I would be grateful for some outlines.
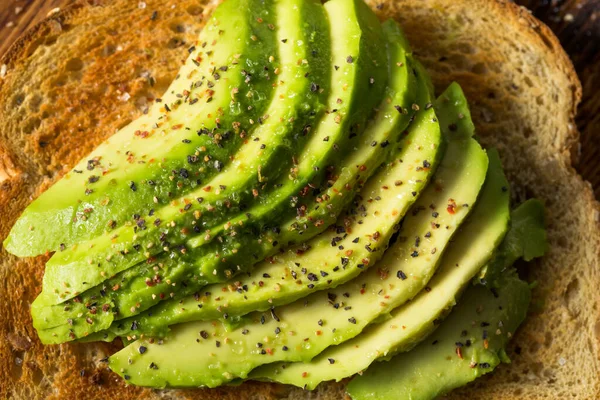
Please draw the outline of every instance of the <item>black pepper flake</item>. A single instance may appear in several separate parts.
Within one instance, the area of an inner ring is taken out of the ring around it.
[[[131,325],[131,330],[137,330],[138,328],[138,323],[137,321],[133,321]]]
[[[126,374],[122,376],[124,377],[123,378],[126,380],[130,380],[130,376]]]
[[[200,336],[204,339],[208,339],[209,335],[206,331],[202,330],[204,331],[200,331]]]
[[[353,317],[352,317],[348,319],[349,322],[353,324],[356,324],[356,319]]]
[[[309,273],[308,276],[307,276],[310,281],[318,281],[318,276],[313,273]]]
[[[489,363],[485,362],[483,363],[479,363],[479,367],[485,369],[487,369],[491,367]]]
[[[153,21],[155,21],[157,19],[158,13],[157,11],[153,11],[150,19]]]
[[[402,280],[406,280],[407,278],[406,274],[401,270],[400,269],[397,273],[397,278],[401,279]]]
[[[284,351],[288,351],[288,347],[287,346],[283,346],[282,349]]]
[[[262,324],[266,323],[265,322],[265,316],[263,315],[261,315],[260,322]]]
[[[130,189],[135,192],[136,190],[137,192],[137,188],[136,185],[133,181],[130,181],[128,186],[129,186]]]
[[[348,56],[346,59],[346,62],[350,64],[353,63],[354,60],[352,56]]]
[[[148,349],[144,346],[140,346],[138,350],[140,354],[144,354],[147,350]]]
[[[151,369],[157,370],[158,368],[158,366],[153,362],[151,362],[149,366],[150,370]]]
[[[275,321],[279,322],[280,320],[278,316],[276,314],[274,309],[272,307],[270,310],[271,316]],[[263,323],[262,321],[261,319],[261,323]]]
[[[330,364],[334,364],[335,362],[336,361],[332,358],[328,358],[328,360]]]
[[[217,348],[219,348],[221,345],[220,341],[216,341],[215,343]]]
[[[243,335],[247,335],[249,332],[249,330],[247,329],[243,329],[242,332]]]
[[[433,212],[432,215],[433,218],[437,218],[439,215],[439,213],[437,212]]]
[[[426,168],[430,168],[431,166],[430,162],[429,162],[426,160],[424,160],[423,163],[423,167]]]
[[[310,84],[310,88],[311,92],[316,92],[320,89],[319,85],[313,82],[313,83]]]
[[[97,182],[100,178],[101,177],[94,175],[92,175],[88,177],[88,181],[89,183],[93,183]]]
[[[411,253],[411,257],[415,258],[418,257],[419,254],[418,251],[414,251]]]

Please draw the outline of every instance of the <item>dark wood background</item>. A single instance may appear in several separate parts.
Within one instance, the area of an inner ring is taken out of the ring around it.
[[[547,24],[557,35],[573,62],[583,85],[583,100],[579,108],[577,122],[581,135],[581,154],[575,166],[585,179],[592,183],[597,198],[600,199],[600,31],[600,0],[515,0],[515,2],[528,7],[534,15]],[[6,51],[19,35],[45,17],[57,7],[64,7],[74,0],[0,0],[0,56]]]

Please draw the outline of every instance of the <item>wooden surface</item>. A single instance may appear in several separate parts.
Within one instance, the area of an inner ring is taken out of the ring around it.
[[[529,7],[535,15],[553,29],[573,61],[583,85],[583,101],[580,106],[577,122],[581,135],[581,153],[577,158],[577,162],[575,166],[585,179],[591,182],[595,188],[596,197],[600,199],[600,0],[515,0],[519,4]],[[73,0],[0,0],[0,57],[5,52],[20,34],[41,20],[55,8],[67,6]]]

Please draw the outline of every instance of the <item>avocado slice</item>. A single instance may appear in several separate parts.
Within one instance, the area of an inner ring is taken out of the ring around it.
[[[265,311],[272,307],[289,303],[316,291],[335,287],[355,277],[364,269],[376,263],[383,254],[393,233],[397,231],[400,220],[429,180],[442,153],[441,134],[433,108],[420,111],[406,133],[391,145],[398,148],[393,161],[369,180],[363,188],[351,210],[342,216],[332,228],[302,245],[297,246],[256,265],[250,275],[226,283],[207,286],[195,295],[179,300],[174,299],[162,302],[139,315],[114,323],[108,331],[100,332],[85,340],[111,340],[116,336],[135,338],[142,336],[163,337],[169,332],[168,326],[189,321],[220,319],[231,322],[236,317],[256,310]],[[380,135],[367,135],[379,138],[391,125],[393,130],[401,117],[394,107],[397,102],[384,101],[379,116],[369,130],[379,131]],[[421,89],[424,98],[423,105],[429,102],[428,89],[423,82]],[[350,165],[365,165],[360,161]],[[399,43],[393,35],[390,39]],[[399,61],[392,59],[394,66]]]
[[[111,227],[120,226],[134,215],[144,215],[155,206],[154,197],[162,205],[192,190],[220,171],[243,142],[243,135],[257,125],[250,122],[262,118],[273,94],[274,72],[263,68],[270,66],[269,57],[278,58],[276,35],[272,27],[275,17],[273,0],[227,0],[217,7],[196,42],[189,49],[190,55],[163,97],[157,100],[149,112],[120,130],[97,148],[28,207],[12,229],[4,244],[7,251],[19,256],[32,256],[60,249],[101,234]]]
[[[542,205],[537,199],[529,199],[511,212],[511,227],[486,267],[487,272],[494,274],[496,287],[488,287],[488,291],[477,288],[468,288],[465,294],[446,321],[442,322],[435,334],[407,353],[396,356],[391,361],[373,365],[362,376],[358,376],[348,385],[348,391],[353,399],[432,399],[452,389],[466,384],[480,376],[491,371],[502,361],[509,361],[504,351],[508,341],[525,317],[529,301],[529,287],[517,277],[512,266],[506,267],[507,253],[513,262],[520,258],[527,260],[543,256],[547,247]],[[396,314],[395,319],[399,319],[403,314],[405,319],[409,317],[409,310],[434,310],[436,300],[429,294],[423,293],[412,303]],[[461,271],[451,267],[449,275],[459,276]],[[490,152],[490,163],[499,163],[494,153]],[[482,326],[481,322],[501,330],[490,333],[493,329]],[[446,305],[449,309],[455,305],[453,301]],[[377,338],[373,335],[369,335],[370,342]],[[473,321],[479,322],[473,331]],[[484,334],[484,330],[490,331],[489,336]],[[479,241],[479,233],[473,236]],[[523,248],[532,249],[524,253]],[[361,353],[365,351],[361,345]],[[395,371],[392,377],[390,371]]]
[[[239,234],[238,228],[249,215],[260,214],[265,215],[278,214],[266,200],[257,211],[253,209],[214,231],[225,231],[223,235],[194,251],[179,252],[180,248],[144,262],[117,275],[83,296],[74,297],[72,303],[53,306],[58,292],[64,295],[64,285],[55,281],[54,290],[47,290],[45,284],[43,293],[32,305],[35,329],[44,330],[68,324],[67,330],[59,329],[41,334],[42,338],[50,335],[53,343],[76,338],[109,327],[117,311],[121,319],[136,314],[167,297],[174,297],[173,282],[185,282],[177,289],[179,298],[194,292],[208,283],[222,281],[245,268],[278,250],[269,244],[274,241],[265,235],[257,235],[251,224],[245,228],[246,234]],[[330,105],[339,109],[322,121],[307,146],[315,151],[304,151],[305,162],[300,162],[298,168],[314,175],[314,166],[323,161],[325,153],[334,158],[336,146],[329,147],[321,136],[337,135],[340,143],[347,132],[344,127],[349,129],[352,135],[356,133],[362,118],[371,113],[371,109],[363,106],[381,98],[382,91],[376,86],[384,86],[386,79],[379,76],[387,64],[378,59],[379,55],[372,48],[376,42],[381,29],[379,22],[367,6],[359,0],[333,0],[326,7],[330,22],[337,21],[340,15],[354,20],[356,24],[332,23],[331,31],[333,60],[339,59],[345,63],[332,66],[335,86],[329,97]],[[368,94],[366,103],[360,105],[355,98],[361,93]],[[281,193],[275,196],[276,201],[287,203]],[[97,275],[111,277],[102,267]],[[146,299],[141,302],[137,293],[143,291]],[[330,212],[337,215],[342,211],[331,207]],[[350,118],[335,118],[339,115],[350,113]],[[282,184],[286,191],[293,186]],[[323,225],[314,235],[327,228]],[[306,235],[297,238],[305,240],[310,237]],[[160,283],[156,278],[160,270]],[[61,331],[69,336],[58,335]],[[211,232],[210,236],[214,237],[216,232]],[[81,283],[89,281],[86,277]],[[380,67],[374,67],[375,61]]]
[[[386,82],[385,53],[381,47],[374,44],[382,42],[381,26],[372,11],[360,0],[334,0],[327,3],[325,8],[330,16],[331,31],[332,77],[331,90],[327,102],[328,111],[311,136],[291,174],[280,178],[274,185],[274,191],[255,192],[259,206],[243,214],[188,240],[182,250],[187,251],[204,245],[215,238],[215,233],[222,232],[219,241],[226,237],[236,236],[230,248],[219,243],[204,248],[189,258],[198,259],[205,253],[212,258],[208,264],[203,260],[192,267],[200,270],[200,275],[212,278],[215,268],[218,276],[227,269],[231,277],[231,270],[220,262],[215,267],[213,254],[229,250],[229,254],[220,258],[228,259],[235,269],[238,264],[237,259],[248,260],[247,255],[238,252],[252,243],[243,243],[239,236],[241,230],[253,230],[250,237],[254,237],[257,220],[260,226],[275,222],[269,219],[280,218],[287,213],[296,212],[295,202],[287,200],[311,182],[330,161],[335,166],[341,151],[356,141],[373,109],[381,99]],[[95,281],[90,282],[90,277],[77,281],[71,277],[74,271],[81,271],[77,262],[73,268],[58,268],[54,275],[51,270],[45,275],[44,297],[55,301],[43,300],[44,304],[57,303],[82,292],[83,286],[91,287],[124,270],[129,263],[107,262],[103,259],[93,261],[90,265],[95,266],[97,261],[104,264],[94,272]],[[340,8],[347,19],[343,23],[337,23]],[[162,247],[154,243],[148,243],[154,248]],[[223,224],[227,231],[223,233]]]
[[[251,204],[254,192],[289,168],[296,149],[300,150],[308,135],[305,127],[318,121],[322,113],[328,92],[330,55],[329,48],[329,27],[325,11],[318,0],[276,1],[277,24],[273,25],[279,45],[279,59],[269,65],[276,73],[275,94],[260,123],[245,139],[245,143],[234,156],[234,160],[223,168],[222,172],[181,199],[168,206],[157,208],[152,214],[144,217],[137,215],[131,223],[56,254],[47,263],[44,278],[44,296],[48,304],[60,303],[149,258],[187,241],[192,236],[217,223],[223,224],[231,217],[239,213],[239,204]]]
[[[280,234],[268,242],[267,248],[261,247],[260,239],[252,245],[245,244],[246,249],[252,249],[255,254],[265,250],[266,255],[275,253],[285,243],[289,243],[291,238],[302,239],[316,235],[333,221],[327,220],[337,215],[336,209],[345,206],[363,182],[374,172],[382,157],[386,159],[390,152],[398,146],[404,147],[407,140],[400,137],[418,106],[414,105],[408,111],[404,104],[411,104],[409,92],[415,92],[416,77],[407,66],[405,51],[401,44],[405,42],[397,25],[391,21],[383,26],[390,43],[389,54],[391,63],[389,98],[383,99],[376,118],[371,122],[362,138],[368,147],[354,152],[344,162],[344,171],[330,189],[314,203],[314,208],[304,217],[313,221],[326,220],[328,225],[300,230],[294,228],[298,222],[298,218],[293,218],[279,229]],[[107,327],[114,320],[137,314],[141,311],[139,303],[148,307],[161,301],[165,285],[148,286],[146,282],[156,273],[143,265],[141,274],[135,268],[112,279],[100,289],[88,293],[64,306],[48,306],[36,299],[32,307],[34,323],[41,339],[46,343],[57,343],[84,337]],[[428,136],[423,134],[416,143],[431,140],[419,155],[430,165],[422,171],[429,172],[436,164],[440,140],[437,128]],[[181,280],[179,275],[186,265],[177,260],[168,259],[162,266],[162,277],[165,282]],[[131,335],[139,334],[141,329],[138,318],[117,323],[113,330]],[[419,76],[420,87],[418,101],[424,109],[430,101],[430,84],[422,72]],[[190,286],[179,288],[179,293],[171,303],[176,304],[185,292],[192,294],[197,291]],[[117,304],[120,309],[119,316],[110,312],[98,313],[98,300],[104,301],[103,308],[113,310]],[[427,181],[426,176],[420,180],[415,180],[413,193],[418,193]],[[147,311],[154,319],[161,314],[159,310],[169,308],[161,305],[159,309],[151,308]],[[206,261],[195,261],[199,264],[214,265],[212,252],[207,252]],[[100,339],[111,340],[113,336],[103,333],[91,336],[88,340]],[[115,285],[128,289],[110,295],[112,300],[105,297]],[[170,275],[167,271],[167,263],[177,264]],[[240,235],[235,235],[235,239],[239,249]],[[248,257],[240,251],[237,257]],[[210,288],[205,288],[202,293],[210,292]],[[327,215],[323,216],[323,210],[327,210]],[[381,144],[373,147],[373,142]],[[142,325],[154,329],[152,325]],[[217,248],[214,252],[223,252]],[[415,200],[409,198],[408,203]]]
[[[434,399],[454,388],[462,386],[491,371],[502,362],[509,362],[505,350],[508,341],[525,318],[530,300],[530,289],[527,283],[519,279],[515,272],[510,271],[499,278],[500,289],[494,292],[481,285],[469,287],[456,307],[431,337],[410,351],[396,356],[389,362],[378,363],[350,382],[346,389],[353,400],[371,399],[386,400],[410,399],[415,400]]]
[[[443,257],[439,269],[427,285],[428,290],[420,293],[409,303],[394,310],[385,321],[368,327],[358,336],[337,346],[332,346],[307,363],[281,364],[268,365],[251,372],[251,378],[267,380],[313,389],[321,382],[332,380],[337,381],[365,370],[374,361],[401,351],[407,351],[424,338],[434,329],[438,320],[455,304],[455,300],[479,269],[491,259],[494,251],[505,235],[509,224],[509,202],[508,183],[504,175],[500,161],[496,151],[488,151],[490,163],[485,183],[474,209],[457,234],[451,246]],[[304,371],[312,372],[305,376]],[[441,123],[448,121],[440,118]]]
[[[375,268],[370,268],[355,279],[335,289],[316,293],[296,302],[261,313],[248,314],[242,323],[233,328],[215,321],[192,322],[174,326],[168,337],[160,341],[139,340],[113,355],[109,361],[110,368],[136,385],[157,387],[216,386],[238,378],[246,378],[249,372],[260,365],[281,361],[308,361],[332,344],[339,344],[359,334],[366,325],[414,297],[429,281],[447,244],[474,204],[485,179],[488,163],[488,157],[476,141],[470,138],[470,134],[457,131],[450,134],[450,126],[440,123],[449,141],[446,152],[431,184],[427,187],[406,216],[399,234],[398,244],[389,249]],[[139,351],[140,345],[145,348],[142,355]],[[159,370],[151,370],[150,365],[156,366]]]

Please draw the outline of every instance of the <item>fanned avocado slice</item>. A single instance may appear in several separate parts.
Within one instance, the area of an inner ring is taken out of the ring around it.
[[[246,378],[251,370],[262,365],[280,361],[308,361],[329,346],[341,343],[357,335],[371,322],[414,297],[427,283],[435,271],[440,257],[454,233],[468,214],[476,200],[485,179],[488,163],[487,155],[468,133],[448,134],[449,144],[433,180],[407,214],[399,233],[398,244],[389,249],[375,268],[370,268],[355,279],[334,289],[316,293],[291,304],[273,309],[266,313],[257,312],[248,315],[242,323],[232,329],[218,322],[203,321],[186,323],[173,327],[169,336],[159,343],[142,340],[135,342],[111,357],[109,361],[111,369],[135,384],[156,387],[216,386],[238,378]],[[157,366],[157,371],[148,370],[150,365]],[[145,348],[142,355],[139,351],[140,347]]]
[[[418,113],[410,128],[400,137],[391,140],[389,146],[397,148],[393,160],[368,181],[361,191],[349,213],[345,213],[329,231],[255,266],[251,274],[225,283],[207,286],[197,293],[182,300],[175,299],[162,302],[142,314],[114,323],[107,332],[99,332],[86,340],[111,340],[116,336],[140,337],[140,335],[159,337],[167,334],[169,325],[191,321],[217,319],[230,321],[241,315],[258,310],[264,311],[272,307],[288,303],[316,291],[335,287],[353,278],[363,270],[376,263],[386,249],[391,236],[398,228],[398,224],[407,210],[427,183],[442,154],[441,133],[432,107]],[[395,129],[401,118],[394,105],[400,103],[386,100],[380,110],[379,116],[365,134],[376,139],[385,135],[385,130]],[[419,104],[427,104],[429,100],[427,84],[421,82],[422,100]],[[401,88],[407,83],[399,81],[396,96],[402,96]],[[384,25],[384,30],[396,30],[394,22]],[[397,38],[393,35],[387,39],[398,45]],[[392,58],[391,63],[395,66],[400,61]],[[371,130],[377,131],[377,135],[367,134]],[[361,161],[350,165],[364,165]]]
[[[221,172],[181,199],[173,200],[170,205],[149,208],[146,215],[135,214],[130,223],[97,237],[55,254],[47,263],[44,278],[44,296],[47,302],[59,303],[95,286],[112,276],[160,253],[174,248],[216,224],[223,224],[240,212],[240,204],[251,205],[254,193],[285,172],[286,177],[296,151],[300,152],[309,136],[307,127],[318,122],[322,114],[330,83],[329,25],[324,9],[318,0],[276,1],[273,12],[278,16],[277,23],[272,25],[278,40],[279,56],[270,58],[268,68],[274,70],[273,83],[275,90],[273,100],[250,134],[245,136],[243,145]],[[194,165],[202,154],[190,158]]]
[[[462,386],[491,371],[501,362],[509,362],[504,350],[506,344],[525,317],[529,302],[530,292],[528,285],[518,279],[511,265],[507,267],[505,261],[522,258],[529,261],[544,254],[547,249],[547,245],[543,215],[543,207],[539,201],[533,199],[525,202],[511,212],[511,227],[486,267],[486,271],[494,276],[495,287],[470,287],[435,333],[409,352],[395,356],[391,361],[375,364],[362,375],[355,377],[348,387],[348,391],[353,399],[402,399],[423,400],[436,398],[454,388]],[[396,314],[394,319],[409,318],[410,310],[434,310],[444,301],[429,294],[421,294],[415,301]],[[450,268],[447,277],[443,279],[449,282],[463,275],[460,279],[464,287],[468,279],[467,274],[461,272],[465,264],[459,264],[462,269]],[[490,162],[498,164],[496,152],[490,152]],[[438,292],[458,293],[458,286]],[[370,343],[378,338],[371,333],[367,338]],[[455,305],[453,300],[446,305],[448,309]],[[473,236],[479,242],[480,232]],[[385,325],[391,325],[393,321],[386,321]],[[364,345],[359,352],[365,352]],[[392,335],[398,335],[398,329]],[[433,286],[432,293],[437,291]],[[531,251],[523,251],[526,247]]]
[[[373,362],[390,356],[395,353],[408,350],[434,330],[437,322],[455,302],[461,292],[481,267],[492,258],[492,254],[505,236],[509,222],[509,202],[508,183],[504,175],[497,152],[491,150],[488,154],[490,163],[485,184],[473,211],[460,229],[448,250],[444,255],[438,270],[427,286],[427,290],[420,293],[409,303],[394,310],[385,321],[368,327],[358,336],[337,346],[330,347],[309,362],[303,363],[269,365],[252,372],[251,378],[262,379],[313,389],[321,382],[332,380],[337,381],[365,370]],[[448,123],[447,119],[440,117],[440,124]],[[454,116],[459,113],[457,107]]]
[[[9,252],[19,256],[31,256],[53,251],[96,236],[113,227],[119,226],[136,214],[144,215],[157,204],[166,205],[174,198],[189,192],[220,171],[243,142],[243,136],[257,125],[250,123],[263,117],[274,91],[272,83],[276,78],[274,71],[264,69],[269,64],[269,56],[278,59],[276,36],[272,26],[276,17],[273,0],[227,0],[216,9],[195,43],[189,49],[190,55],[163,97],[157,100],[149,112],[126,126],[97,148],[28,207],[13,228],[4,245]]]
[[[218,280],[229,278],[238,266],[237,258],[245,261],[249,258],[238,251],[251,245],[240,239],[240,232],[251,231],[251,238],[266,225],[275,223],[285,215],[297,212],[297,202],[293,199],[308,188],[309,183],[329,166],[339,165],[342,152],[348,147],[356,143],[375,107],[381,99],[386,81],[386,64],[384,48],[375,44],[383,42],[380,24],[370,9],[360,0],[345,3],[340,7],[338,0],[328,2],[325,7],[329,15],[339,13],[341,7],[348,18],[343,24],[337,22],[337,18],[329,18],[331,29],[332,78],[331,91],[327,100],[327,113],[315,128],[291,173],[278,179],[271,190],[253,192],[258,206],[216,226],[201,227],[200,233],[173,250],[186,252],[204,245],[204,247],[189,257],[196,260],[206,253],[211,260],[207,262],[203,259],[194,265],[201,278],[213,281],[213,275],[217,274]],[[91,287],[126,269],[129,264],[93,260],[104,264],[94,275],[96,280],[91,283],[89,277],[84,281],[70,278],[74,271],[79,271],[78,264],[71,268],[57,268],[56,274],[46,273],[44,285],[44,298],[61,297],[64,301],[67,290],[72,298],[74,292],[82,292],[84,286]],[[229,261],[229,266],[219,261],[215,267],[214,253]],[[150,250],[161,247],[152,243],[143,250],[151,255]],[[187,212],[195,215],[194,200]],[[214,242],[216,237],[219,242],[206,247],[207,242]],[[254,261],[260,261],[261,257],[257,256]]]
[[[469,287],[460,301],[450,315],[430,337],[412,350],[394,357],[391,361],[378,363],[369,368],[362,376],[358,376],[349,383],[347,390],[351,398],[355,400],[375,399],[380,400],[423,400],[434,399],[454,388],[462,386],[491,371],[502,362],[507,362],[508,358],[504,350],[508,341],[525,318],[530,300],[530,289],[527,283],[520,280],[516,274],[510,272],[499,278],[500,289],[494,292],[481,285]]]
[[[168,297],[181,297],[193,293],[210,282],[222,282],[266,257],[279,251],[277,234],[300,241],[306,240],[327,228],[325,224],[310,233],[267,229],[260,223],[261,230],[257,231],[254,226],[235,219],[215,230],[224,232],[223,236],[193,251],[186,252],[175,250],[125,271],[67,304],[54,306],[42,297],[38,298],[31,307],[36,329],[41,330],[59,327],[51,332],[40,333],[42,339],[53,343],[77,338],[107,328],[115,317],[124,318],[136,314]],[[340,5],[336,5],[340,0],[329,2],[328,14],[337,13],[336,8],[343,8],[344,15],[355,18],[356,24],[341,24],[332,27],[332,47],[339,56],[354,48],[361,48],[359,59],[344,57],[345,67],[334,68],[338,73],[344,71],[345,80],[362,76],[369,86],[371,81],[367,78],[374,68],[367,70],[365,63],[373,63],[374,58],[365,59],[370,53],[368,43],[373,43],[372,24],[380,25],[370,10],[359,0],[349,0]],[[381,152],[366,152],[371,167],[362,177],[367,178],[375,171]],[[277,212],[263,204],[258,210],[250,209],[242,218],[262,213],[265,217]],[[349,97],[352,102],[359,92],[350,95],[345,83],[338,94],[343,97],[334,97],[331,104],[339,104],[339,99]],[[320,134],[336,132],[335,128],[328,125],[343,125],[344,119],[337,121],[334,115],[329,124],[325,123],[322,127],[329,129]],[[335,217],[347,202],[343,201],[328,210]],[[355,44],[345,38],[339,44],[336,38],[354,37]],[[345,197],[351,199],[358,186]],[[361,35],[349,34],[356,29],[360,31]],[[398,105],[405,117],[404,106]],[[403,124],[408,123],[409,118],[403,118]],[[366,90],[376,90],[371,86]],[[398,110],[394,108],[393,112],[397,114]],[[360,88],[361,82],[355,84]]]

